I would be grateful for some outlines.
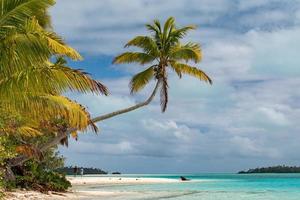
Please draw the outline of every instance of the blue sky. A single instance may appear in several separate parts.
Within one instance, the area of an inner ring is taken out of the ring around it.
[[[85,57],[84,61],[70,64],[75,68],[84,69],[109,87],[111,93],[110,97],[75,94],[68,95],[85,105],[94,116],[132,105],[146,98],[154,84],[150,85],[141,93],[134,96],[129,95],[128,84],[131,76],[144,67],[133,65],[120,65],[116,66],[111,64],[113,57],[124,51],[123,46],[130,39],[137,35],[147,35],[144,25],[155,19],[163,20],[174,15],[179,25],[195,24],[199,27],[184,40],[201,43],[204,59],[198,66],[209,74],[214,79],[214,85],[210,86],[189,77],[179,80],[174,74],[170,75],[170,101],[167,113],[161,114],[158,98],[146,108],[98,124],[102,132],[98,136],[88,132],[80,135],[79,141],[72,141],[69,148],[61,148],[61,152],[67,157],[67,164],[74,165],[99,167],[111,171],[117,170],[127,173],[183,173],[206,172],[232,172],[253,167],[279,164],[300,165],[300,128],[299,124],[300,114],[300,55],[300,0],[294,0],[131,0],[58,0],[57,5],[51,10],[55,30],[60,34]]]

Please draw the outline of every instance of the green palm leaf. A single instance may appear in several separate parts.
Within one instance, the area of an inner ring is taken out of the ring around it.
[[[170,51],[170,59],[175,60],[185,60],[186,62],[190,61],[194,61],[196,63],[200,62],[202,58],[202,55],[201,50],[199,45],[194,43],[188,43],[188,44],[181,46],[182,45],[177,45],[173,47]]]
[[[22,127],[18,127],[16,131],[16,132],[22,136],[29,137],[35,137],[43,135],[43,133],[39,130],[36,128],[35,128],[28,126],[20,126]]]
[[[209,83],[212,84],[212,80],[210,78],[206,73],[199,69],[195,67],[193,67],[187,64],[180,63],[174,62],[169,63],[171,64],[172,69],[173,69],[178,73],[176,74],[180,74],[179,77],[181,77],[181,74],[186,74],[197,78],[201,80]]]
[[[91,92],[97,94],[103,94],[108,95],[108,90],[104,85],[98,81],[93,80],[90,76],[84,72],[80,70],[72,69],[64,65],[63,61],[59,61],[54,64],[48,63],[49,67],[44,67],[48,64],[45,63],[43,67],[29,67],[19,72],[17,72],[10,76],[2,77],[0,74],[0,96],[3,100],[7,97],[9,100],[12,93],[16,97],[10,101],[16,101],[25,100],[27,94],[36,95],[46,93],[56,94],[60,94],[69,91],[76,91],[80,92],[85,93]]]
[[[189,31],[197,29],[196,28],[196,26],[194,25],[188,25],[190,26],[186,26],[182,28],[178,29],[175,30],[170,33],[170,37],[176,38],[178,40],[184,38],[184,36],[186,36]]]
[[[146,36],[138,36],[128,42],[125,46],[126,47],[135,46],[143,49],[144,51],[145,52],[155,57],[159,55],[159,51],[157,45],[154,40],[150,37]]]
[[[0,16],[0,29],[4,26],[15,26],[19,24],[23,24],[29,18],[33,16],[37,13],[41,13],[41,10],[45,10],[49,7],[53,5],[54,5],[55,1],[53,0],[0,0],[1,9]]]
[[[147,53],[135,52],[126,52],[116,57],[113,62],[115,64],[132,63],[138,63],[143,65],[149,63],[153,62],[155,59],[156,58]]]
[[[154,74],[154,67],[156,66],[152,66],[147,69],[135,75],[131,80],[130,85],[131,93],[135,93],[139,91],[144,88],[149,81],[153,78]]]
[[[164,42],[166,42],[170,33],[172,32],[175,27],[174,22],[175,24],[175,20],[174,17],[170,17],[170,19],[169,17],[165,23],[163,33],[163,38]]]
[[[61,56],[67,56],[75,60],[79,60],[82,59],[82,58],[78,52],[72,48],[67,45],[66,44],[61,37],[56,34],[56,33],[51,31],[47,31],[44,29],[42,27],[39,23],[35,18],[33,18],[26,23],[25,27],[27,34],[29,33],[33,34],[37,37],[42,41],[44,40],[44,41],[47,45],[47,47],[51,49],[51,53],[54,54]]]

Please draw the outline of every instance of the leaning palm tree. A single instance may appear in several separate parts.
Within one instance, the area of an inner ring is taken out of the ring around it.
[[[133,46],[141,49],[143,51],[135,52],[125,52],[115,58],[113,63],[118,64],[136,63],[142,65],[150,65],[143,71],[133,76],[129,85],[132,94],[139,92],[141,90],[152,80],[156,81],[156,85],[153,91],[147,100],[128,108],[117,111],[94,118],[92,121],[97,122],[105,120],[118,115],[132,111],[147,105],[152,101],[159,89],[160,89],[160,99],[162,112],[166,112],[168,101],[168,90],[169,86],[168,81],[168,76],[169,70],[174,71],[180,79],[184,74],[192,76],[208,83],[212,85],[212,80],[205,72],[198,68],[189,64],[191,62],[196,64],[200,62],[202,58],[201,48],[199,44],[191,42],[184,44],[181,43],[181,39],[185,37],[189,31],[196,29],[194,25],[187,26],[178,28],[175,23],[175,19],[170,16],[162,27],[161,23],[155,19],[153,24],[147,24],[146,27],[150,32],[151,36],[138,36],[129,41],[125,46],[125,48]]]
[[[133,76],[130,82],[130,89],[132,94],[138,92],[146,86],[151,80],[155,80],[156,84],[154,89],[149,97],[146,101],[142,102],[128,108],[120,110],[93,118],[91,123],[96,123],[108,119],[137,109],[147,105],[153,100],[159,89],[160,91],[160,96],[162,112],[166,111],[168,100],[168,77],[169,69],[176,72],[180,79],[185,74],[193,76],[200,80],[212,84],[212,81],[207,74],[198,68],[190,65],[189,62],[200,63],[202,56],[199,44],[190,42],[182,45],[181,40],[190,30],[194,30],[196,26],[188,26],[180,28],[176,27],[174,18],[170,17],[162,27],[159,21],[155,20],[153,24],[146,25],[147,29],[152,33],[150,36],[137,36],[126,44],[125,47],[135,46],[141,49],[141,52],[126,52],[118,56],[114,59],[113,63],[117,64],[130,63],[137,63],[143,65],[151,65],[147,67],[147,69]],[[41,148],[42,152],[53,146],[57,145],[63,139],[76,130],[77,129],[72,128],[64,132],[59,134],[52,140],[44,144]],[[27,157],[18,157],[10,164],[13,166],[23,162],[30,158]]]
[[[155,20],[153,24],[147,24],[146,28],[153,34],[149,36],[138,36],[128,42],[125,46],[126,47],[134,46],[140,48],[143,52],[126,52],[116,57],[113,62],[117,64],[126,63],[137,63],[143,65],[150,64],[150,66],[145,70],[135,75],[130,82],[130,89],[132,94],[137,92],[144,88],[151,80],[156,80],[156,85],[153,91],[147,100],[125,109],[120,110],[100,116],[96,117],[91,121],[94,123],[99,122],[137,109],[147,105],[152,101],[159,89],[160,89],[161,105],[162,111],[165,112],[167,107],[168,99],[168,69],[173,69],[181,79],[183,74],[191,75],[201,80],[212,84],[212,81],[206,73],[196,67],[190,66],[189,61],[200,63],[202,56],[199,44],[191,42],[183,45],[180,40],[191,30],[195,30],[195,26],[188,26],[180,28],[176,27],[174,18],[170,17],[162,27],[159,21]],[[56,138],[56,140],[50,142],[45,146],[51,146],[56,144],[62,138],[72,131],[69,131]]]

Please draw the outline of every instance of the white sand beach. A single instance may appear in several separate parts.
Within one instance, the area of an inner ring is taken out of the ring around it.
[[[181,181],[173,179],[155,178],[150,178],[128,177],[106,177],[102,176],[98,177],[93,177],[85,176],[83,177],[68,177],[68,180],[72,183],[73,187],[69,192],[65,193],[54,193],[50,192],[49,194],[43,194],[38,192],[28,191],[23,191],[19,190],[14,192],[7,193],[6,200],[32,200],[43,199],[47,200],[76,199],[87,199],[95,197],[98,199],[105,199],[108,197],[123,197],[127,195],[136,195],[132,192],[118,191],[120,192],[112,191],[107,191],[103,190],[99,191],[91,191],[82,189],[78,190],[79,187],[86,186],[96,185],[101,186],[110,186],[124,184],[160,184],[177,183]]]
[[[84,177],[69,177],[68,179],[72,184],[73,186],[80,185],[84,185],[86,184],[91,185],[95,184],[100,185],[106,185],[125,184],[142,184],[161,183],[170,183],[179,182],[179,180],[172,179],[156,178],[149,178],[129,177],[90,177],[86,176]]]
[[[7,196],[3,199],[8,200],[59,200],[79,200],[85,199],[96,198],[101,200],[103,199],[104,200],[108,197],[114,197],[112,196],[119,197],[123,197],[127,195],[131,195],[131,193],[122,192],[118,192],[98,191],[81,191],[79,192],[75,191],[64,193],[53,193],[45,194],[33,191],[21,191],[17,190],[19,191],[11,192],[7,193]]]

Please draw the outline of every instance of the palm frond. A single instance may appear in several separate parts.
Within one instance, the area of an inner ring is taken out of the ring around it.
[[[0,16],[0,27],[4,27],[15,26],[18,24],[23,24],[29,18],[34,16],[42,10],[46,10],[50,6],[54,5],[55,1],[53,0],[0,0],[1,9]],[[1,36],[1,32],[0,30],[0,34]]]
[[[16,133],[20,134],[21,136],[30,137],[35,137],[43,135],[44,134],[37,129],[29,126],[22,126],[18,128],[17,127]]]
[[[144,51],[145,52],[153,56],[153,57],[157,57],[159,55],[159,51],[157,45],[154,40],[150,37],[146,36],[138,36],[128,42],[125,46],[125,48],[131,46],[135,46],[143,49]]]
[[[138,63],[143,65],[149,63],[153,62],[156,58],[151,55],[146,53],[136,52],[126,52],[116,57],[113,61],[114,64],[134,63]]]
[[[36,106],[40,108],[41,109],[37,110],[35,114],[41,118],[40,113],[42,110],[44,116],[49,119],[56,117],[65,119],[67,123],[70,128],[76,128],[76,130],[80,131],[84,131],[88,129],[93,130],[91,131],[97,132],[98,130],[94,123],[92,123],[91,118],[89,114],[83,106],[65,97],[61,96],[49,95],[44,95],[46,96],[41,96],[35,97]]]
[[[156,34],[161,34],[162,30],[161,29],[161,25],[159,21],[160,20],[154,20],[154,24],[153,25],[151,24],[146,24],[147,29],[150,31],[155,33]]]
[[[89,129],[95,132],[99,131],[94,123],[93,123],[89,114],[84,107],[77,103],[65,97],[57,95],[52,95],[42,94],[38,96],[28,96],[26,101],[18,101],[11,103],[12,102],[1,101],[1,106],[6,107],[7,112],[14,111],[19,112],[21,116],[25,116],[33,121],[50,121],[54,119],[64,119],[67,124],[69,128],[74,128],[79,131],[84,131]]]
[[[39,12],[35,13],[35,17],[38,21],[40,26],[46,30],[52,30],[52,28],[53,30],[51,17],[47,9],[41,9]]]
[[[63,56],[67,56],[75,60],[79,60],[82,59],[82,58],[78,52],[72,48],[67,45],[66,44],[61,37],[56,34],[56,33],[51,31],[47,31],[40,25],[38,20],[35,17],[29,20],[28,20],[25,26],[26,33],[29,34],[29,33],[33,34],[37,37],[42,41],[44,40],[45,42],[51,50],[51,52],[55,55]]]
[[[61,37],[59,37],[56,33],[47,31],[43,33],[42,37],[47,40],[48,44],[48,45],[51,49],[53,54],[56,55],[62,56],[66,56],[73,59],[74,60],[82,60],[82,58],[80,54],[74,49],[65,44]]]
[[[6,74],[11,74],[12,71],[23,69],[29,66],[40,65],[49,59],[53,55],[62,56],[66,56],[75,60],[78,59],[82,59],[78,52],[73,49],[65,44],[62,39],[53,32],[46,31],[39,25],[37,20],[34,17],[33,19],[27,20],[22,29],[17,31],[18,30],[11,30],[6,33],[6,38],[0,44],[0,50],[2,54],[0,61],[2,64],[0,67],[1,71]]]
[[[0,66],[1,73],[5,74],[6,76],[10,75],[15,72],[30,66],[43,63],[48,60],[51,54],[51,51],[48,46],[46,42],[42,41],[33,34],[19,33],[12,31],[0,44],[0,50],[2,55],[0,58],[1,65]]]
[[[164,40],[167,40],[168,36],[169,33],[172,32],[173,28],[175,28],[174,25],[175,21],[174,17],[169,17],[165,23],[164,26],[163,36]]]
[[[175,30],[170,33],[170,37],[176,38],[177,40],[181,39],[185,36],[186,36],[189,31],[197,29],[196,28],[196,26],[194,25],[188,25],[190,26],[186,26],[182,28],[180,28]]]
[[[154,77],[154,67],[156,66],[152,66],[147,69],[135,75],[131,80],[130,85],[131,93],[135,93],[139,91],[144,88],[149,81]]]
[[[202,54],[201,49],[199,45],[194,43],[188,43],[188,44],[181,46],[182,45],[177,45],[173,47],[170,51],[170,59],[175,60],[185,60],[186,62],[190,61],[190,60],[195,62],[196,63],[200,62],[202,58]]]
[[[161,25],[159,21],[160,20],[154,20],[153,26],[152,24],[147,24],[146,26],[149,31],[154,33],[153,37],[158,47],[158,49],[162,49],[162,30]]]
[[[98,94],[102,94],[107,95],[109,94],[107,87],[100,82],[93,79],[89,76],[89,74],[81,70],[77,69],[73,69],[67,66],[65,60],[62,58],[58,58],[58,60],[52,65],[50,65],[50,69],[53,73],[54,77],[58,77],[56,81],[63,80],[67,81],[65,87],[72,91],[78,91],[83,93],[90,92]]]
[[[209,83],[212,84],[212,80],[210,78],[206,73],[199,69],[195,67],[193,67],[187,64],[179,63],[175,62],[171,62],[170,65],[177,73],[182,74],[187,74],[191,76],[195,77],[201,80]],[[180,75],[179,77],[181,77]]]
[[[43,93],[58,94],[63,93],[69,91],[78,91],[84,93],[91,92],[97,94],[103,94],[108,95],[108,91],[106,87],[101,83],[92,79],[89,75],[84,72],[80,70],[72,69],[64,65],[64,61],[60,60],[53,64],[48,64],[47,68],[45,63],[43,67],[29,67],[20,72],[17,72],[10,76],[6,76],[4,77],[0,75],[0,96],[2,100],[9,98],[12,102],[15,101],[25,100],[27,94],[34,95],[38,95]],[[14,93],[14,100],[10,97]]]

